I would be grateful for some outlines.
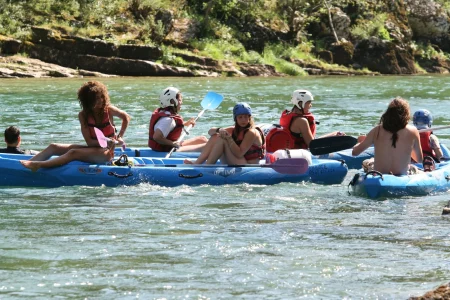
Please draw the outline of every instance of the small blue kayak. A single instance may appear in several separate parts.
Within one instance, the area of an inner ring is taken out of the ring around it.
[[[295,165],[284,164],[279,166],[278,162],[268,165],[197,165],[183,164],[183,159],[171,158],[167,159],[161,158],[140,157],[128,158],[126,166],[120,166],[108,164],[92,164],[76,161],[60,167],[50,168],[42,168],[34,172],[24,167],[19,160],[25,160],[31,157],[26,155],[0,154],[0,186],[19,186],[52,187],[81,185],[86,186],[110,186],[133,185],[145,183],[169,187],[183,185],[211,185],[240,184],[244,183],[269,185],[284,182],[297,182],[308,181],[320,184],[340,184],[346,176],[348,169],[345,163],[331,160],[313,159],[311,166],[306,165],[303,172],[290,172]],[[304,159],[290,159],[289,162]]]
[[[352,187],[353,193],[355,195],[372,198],[371,199],[407,196],[424,196],[436,193],[447,192],[450,188],[450,162],[444,162],[442,163],[437,163],[434,171],[421,173],[413,175],[408,175],[398,176],[386,174],[382,174],[376,171],[365,173],[362,170],[355,174],[349,185]]]
[[[364,160],[372,158],[374,155],[374,148],[370,147],[364,151],[364,152],[357,156],[352,156],[352,149],[348,149],[328,154],[317,156],[317,158],[324,159],[340,160],[344,161],[347,165],[349,169],[358,169],[362,168],[362,163]],[[444,160],[450,159],[450,150],[443,144],[439,144],[441,145],[441,149],[443,153]]]

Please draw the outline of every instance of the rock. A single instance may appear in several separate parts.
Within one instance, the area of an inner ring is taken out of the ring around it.
[[[163,42],[170,45],[176,46],[182,49],[190,48],[189,43],[191,40],[195,39],[200,29],[199,23],[193,20],[188,19],[180,19],[174,20],[173,25],[170,31],[164,39]]]
[[[277,72],[276,71],[275,67],[270,65],[264,64],[263,65],[259,64],[251,64],[239,62],[237,64],[239,67],[241,72],[248,76],[261,76],[265,77],[274,76],[281,76],[283,75]]]
[[[21,41],[9,38],[4,36],[0,36],[0,53],[5,54],[16,54],[20,52],[20,50],[22,43]]]
[[[326,50],[322,50],[317,53],[318,58],[319,58],[324,61],[328,63],[333,64],[334,62],[333,57],[333,53],[330,51]]]
[[[411,51],[400,47],[391,42],[372,37],[372,38],[361,41],[356,47],[353,58],[355,62],[362,66],[364,68],[368,68],[369,70],[379,72],[383,74],[416,74],[417,72],[414,64],[414,60]]]
[[[430,291],[426,293],[422,296],[415,297],[411,297],[407,300],[449,300],[450,298],[450,284],[440,285],[436,290]]]
[[[107,57],[118,57],[130,59],[157,60],[161,58],[163,54],[162,49],[158,47],[137,45],[124,45],[116,46],[115,44],[106,42],[105,41],[66,35],[62,35],[51,30],[38,27],[32,27],[32,43],[43,45],[53,49],[61,50],[72,55],[76,54],[91,55]]]
[[[333,63],[346,66],[350,66],[353,62],[354,47],[352,43],[350,42],[343,42],[339,43],[336,43],[331,46],[330,51],[332,52],[333,56]]]

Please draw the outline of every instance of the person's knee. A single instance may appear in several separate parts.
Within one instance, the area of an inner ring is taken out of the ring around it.
[[[203,143],[207,143],[208,141],[208,139],[204,136],[200,136],[202,137],[199,137],[200,142]]]

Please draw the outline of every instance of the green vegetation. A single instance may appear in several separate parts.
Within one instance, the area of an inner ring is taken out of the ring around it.
[[[356,26],[351,29],[351,33],[356,37],[360,39],[367,39],[373,36],[380,38],[383,40],[391,40],[389,33],[385,26],[385,23],[388,17],[387,13],[383,13],[375,16],[372,20],[367,20],[363,19],[359,20]]]
[[[106,0],[0,0],[0,34],[23,40],[29,38],[31,26],[39,26],[58,30],[64,33],[99,39],[118,44],[160,45],[164,51],[162,62],[171,65],[188,67],[190,63],[176,56],[175,50],[167,40],[167,35],[172,27],[171,20],[188,20],[196,25],[195,36],[184,42],[188,44],[186,54],[195,54],[220,60],[241,61],[250,63],[274,65],[279,72],[295,75],[305,74],[302,69],[289,61],[297,59],[306,62],[318,62],[315,53],[320,50],[329,49],[330,44],[336,42],[330,20],[331,16],[337,12],[342,11],[349,16],[351,24],[350,38],[353,43],[372,37],[377,37],[383,40],[392,41],[390,32],[386,24],[392,21],[392,8],[386,8],[386,1],[346,0]],[[425,57],[446,55],[428,46],[419,45],[416,52]],[[448,0],[435,0],[446,9],[450,9]],[[335,68],[327,64],[328,69]]]

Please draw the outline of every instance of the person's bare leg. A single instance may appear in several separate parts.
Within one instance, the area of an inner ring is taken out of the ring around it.
[[[207,160],[212,149],[217,140],[222,140],[216,135],[214,136],[212,136],[203,148],[202,152],[201,153],[197,159],[193,162],[189,160],[184,160],[184,163],[189,164],[201,164],[205,162]]]
[[[87,146],[76,145],[74,144],[57,144],[51,143],[48,147],[31,158],[30,161],[43,161],[48,160],[51,156],[56,155],[62,155],[66,153],[71,149],[79,148],[83,148]]]
[[[27,168],[31,169],[32,171],[36,171],[40,168],[49,168],[61,166],[66,164],[72,161],[77,160],[85,162],[96,163],[104,163],[108,161],[110,157],[109,153],[107,149],[97,148],[78,148],[69,150],[67,153],[50,160],[40,161],[27,161],[21,160],[20,162]]]
[[[221,160],[224,164],[246,164],[248,163],[246,159],[244,157],[240,158],[238,158],[232,153],[230,148],[228,145],[224,145],[224,149],[223,154]]]
[[[191,152],[202,151],[209,140],[207,138],[203,136],[198,136],[200,137],[196,137],[183,141],[183,146],[178,149],[177,148],[177,152]]]
[[[225,153],[224,150],[227,146],[224,144],[227,143],[224,139],[218,138],[214,144],[206,161],[206,164],[215,164],[221,156]]]

